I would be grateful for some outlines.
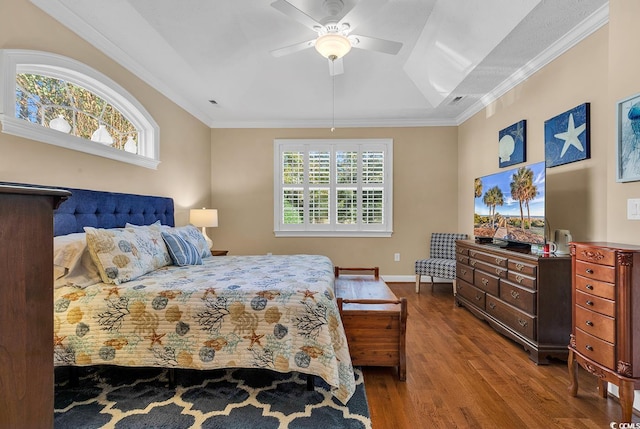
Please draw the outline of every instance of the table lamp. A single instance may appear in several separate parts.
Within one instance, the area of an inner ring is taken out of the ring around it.
[[[206,230],[207,227],[218,227],[218,213],[217,209],[209,209],[203,208],[201,209],[190,209],[190,223],[195,226],[202,228],[202,233],[210,249],[212,249],[213,245],[211,238],[207,235]]]

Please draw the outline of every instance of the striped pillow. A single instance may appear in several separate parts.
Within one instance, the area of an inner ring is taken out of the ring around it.
[[[202,265],[202,259],[198,250],[195,246],[184,239],[177,234],[173,234],[165,232],[162,232],[162,237],[166,244],[170,255],[175,265],[181,266],[190,265]]]

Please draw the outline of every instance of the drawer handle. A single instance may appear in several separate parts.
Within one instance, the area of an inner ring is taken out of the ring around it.
[[[478,262],[474,260],[473,259],[470,263],[471,266],[475,267],[477,263]]]
[[[491,303],[490,301],[489,306],[491,309],[495,309],[496,308],[496,304],[492,302]]]
[[[594,323],[592,321],[588,320],[584,323],[588,326],[593,327],[594,325]]]
[[[466,275],[467,272],[466,269],[461,269],[460,271],[463,276]]]
[[[495,271],[498,276],[500,276],[502,271],[500,268],[496,268]]]
[[[478,302],[479,301],[482,299],[482,295],[476,295],[475,298]]]
[[[501,259],[497,258],[495,258],[495,263],[498,265],[500,265],[502,261]]]
[[[484,278],[483,277],[481,281],[484,286],[487,286],[489,282],[488,279]]]
[[[595,272],[591,269],[587,269],[585,270],[587,274],[592,274]]]
[[[590,284],[586,284],[586,289],[593,290],[594,290],[594,286]]]
[[[518,271],[522,271],[524,269],[524,265],[520,263],[517,263],[515,266]]]
[[[521,276],[517,275],[515,278],[518,283],[523,283],[521,282],[525,279]]]
[[[586,305],[591,306],[595,305],[594,304],[594,302],[589,300],[587,300],[586,303]]]
[[[519,297],[519,293],[516,291],[512,291],[514,290],[510,291],[511,296],[515,299],[518,299]]]
[[[594,350],[594,349],[591,345],[587,345],[585,346],[586,350],[593,352]]]
[[[519,325],[522,327],[526,327],[528,324],[529,323],[525,320],[519,318],[518,321]]]

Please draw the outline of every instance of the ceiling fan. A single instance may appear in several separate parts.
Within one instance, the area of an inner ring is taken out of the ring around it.
[[[285,0],[277,0],[270,4],[277,10],[299,22],[317,33],[317,37],[313,39],[271,51],[272,56],[279,57],[313,47],[322,55],[328,59],[330,74],[335,76],[344,72],[342,57],[348,53],[352,47],[357,48],[376,51],[394,55],[398,53],[403,43],[367,36],[351,34],[352,30],[359,24],[375,13],[388,0],[368,0],[360,2],[344,16],[340,16],[344,8],[344,0],[323,0],[323,10],[328,16],[318,21]]]

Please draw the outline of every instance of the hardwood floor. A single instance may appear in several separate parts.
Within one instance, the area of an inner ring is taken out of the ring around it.
[[[409,310],[407,334],[407,381],[399,382],[394,368],[364,367],[365,384],[374,429],[431,428],[594,428],[609,428],[611,422],[619,422],[621,415],[620,406],[615,396],[604,399],[598,396],[596,378],[580,368],[578,397],[573,398],[567,393],[568,375],[566,362],[558,360],[549,365],[537,365],[531,361],[522,347],[499,334],[464,308],[455,306],[451,284],[436,285],[433,294],[428,285],[423,285],[420,295],[415,293],[414,283],[389,283],[390,287],[398,297],[407,297]],[[640,417],[634,414],[632,422],[640,422]]]

